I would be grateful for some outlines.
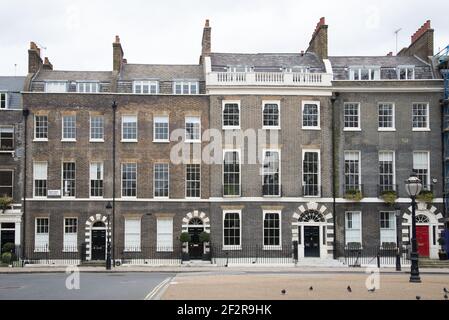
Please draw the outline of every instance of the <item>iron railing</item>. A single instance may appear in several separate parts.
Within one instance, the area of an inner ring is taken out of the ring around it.
[[[283,265],[295,263],[294,245],[292,243],[288,243],[277,246],[275,245],[270,246],[258,245],[226,246],[220,245],[211,245],[211,255],[212,263],[218,266],[225,266],[225,267],[236,264],[243,265],[273,264]]]
[[[16,249],[17,258],[20,259],[22,266],[31,265],[79,265],[82,260],[83,246],[64,246],[63,248],[53,249],[51,246],[45,245],[41,246],[30,246],[25,249],[21,246],[17,246]]]
[[[115,250],[116,254],[115,258],[117,262],[121,264],[142,265],[176,265],[181,264],[182,256],[182,249],[180,245],[176,246],[165,247],[159,246],[136,246],[116,247]]]
[[[344,262],[347,266],[352,267],[360,267],[364,266],[375,265],[379,267],[391,267],[396,265],[397,254],[399,254],[401,265],[410,265],[410,260],[409,253],[408,249],[404,248],[387,247],[387,248],[380,247],[380,248],[375,247],[371,248],[350,248],[346,247],[344,250]]]

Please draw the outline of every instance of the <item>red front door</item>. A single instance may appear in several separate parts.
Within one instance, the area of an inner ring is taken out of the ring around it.
[[[416,235],[418,247],[418,250],[419,256],[424,257],[428,257],[430,256],[429,235],[429,227],[427,226],[417,226],[416,229],[417,233]]]

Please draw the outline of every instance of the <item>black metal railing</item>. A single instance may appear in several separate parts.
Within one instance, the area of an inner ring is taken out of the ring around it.
[[[275,264],[282,265],[295,264],[294,247],[293,243],[285,244],[277,246],[251,245],[233,246],[211,245],[211,253],[212,263],[218,266],[242,265]]]
[[[281,185],[277,184],[265,184],[264,186],[263,184],[262,190],[263,196],[272,197],[276,197],[281,196]]]
[[[360,267],[364,266],[375,265],[379,267],[391,267],[396,265],[397,254],[399,253],[401,265],[410,265],[409,250],[405,248],[397,248],[393,247],[355,248],[346,247],[344,250],[344,263],[350,267]]]
[[[302,186],[302,193],[304,197],[320,197],[322,194],[322,186],[318,185],[306,184]]]
[[[45,245],[43,246],[28,246],[24,251],[22,247],[16,247],[16,251],[17,250],[21,252],[16,256],[20,259],[23,266],[30,265],[79,265],[81,261],[83,246],[64,246],[63,248],[53,249],[51,246]]]
[[[153,246],[144,246],[146,247],[136,246],[116,247],[116,259],[119,263],[123,264],[140,265],[177,265],[181,264],[182,254],[182,249],[180,245],[176,246],[169,247]]]

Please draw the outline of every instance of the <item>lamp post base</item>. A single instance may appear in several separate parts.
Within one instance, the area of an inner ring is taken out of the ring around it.
[[[420,283],[422,282],[420,276],[416,276],[412,275],[410,278],[410,281],[408,282],[415,283]]]

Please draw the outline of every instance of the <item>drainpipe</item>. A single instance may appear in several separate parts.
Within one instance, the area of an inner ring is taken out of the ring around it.
[[[116,112],[117,106],[116,101],[113,101],[112,107],[113,113],[113,133],[112,137],[113,143],[113,156],[112,160],[113,164],[113,168],[112,173],[113,173],[112,196],[112,248],[113,246],[112,254],[112,259],[114,267],[115,265],[115,226],[116,222],[115,215],[115,202],[116,194],[115,196],[116,190]]]
[[[333,229],[334,233],[333,250],[333,256],[334,260],[338,258],[337,255],[337,239],[336,224],[337,222],[336,207],[337,189],[336,191],[337,175],[337,159],[336,136],[335,137],[336,123],[335,119],[336,115],[335,108],[335,103],[340,93],[336,92],[331,98],[332,116],[332,186],[333,208]]]
[[[22,250],[21,255],[23,260],[25,258],[26,240],[25,233],[26,235],[26,212],[27,180],[27,144],[28,136],[27,131],[28,125],[27,125],[29,113],[29,109],[23,109],[23,115],[24,137],[24,157],[23,164],[24,162],[23,168],[24,172],[23,173],[23,200],[22,217],[23,215],[22,222],[22,232],[21,236]]]

